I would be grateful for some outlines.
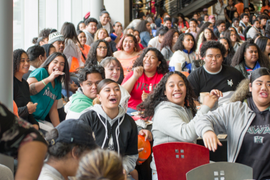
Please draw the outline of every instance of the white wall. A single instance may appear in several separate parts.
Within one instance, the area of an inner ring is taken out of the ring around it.
[[[129,12],[130,2],[129,0],[104,0],[104,4],[107,11],[109,12],[112,19],[112,24],[116,21],[118,21],[122,23],[123,27],[127,26],[129,24],[130,14]]]
[[[83,20],[85,14],[90,11],[90,0],[13,0],[15,6],[17,6],[17,11],[14,11],[14,16],[18,17],[14,22],[14,29],[13,33],[14,37],[13,49],[24,48],[26,51],[28,47],[32,46],[32,39],[38,36],[39,31],[45,28],[52,28],[56,29],[60,31],[63,23],[67,21],[73,23],[76,28],[79,21]]]

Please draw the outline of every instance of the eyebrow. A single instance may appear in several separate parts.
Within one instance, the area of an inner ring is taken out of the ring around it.
[[[255,80],[255,82],[264,82],[260,80],[259,80]],[[268,83],[270,83],[270,81],[265,81]]]
[[[167,83],[174,83],[174,81],[170,81]],[[183,82],[185,81],[182,80],[178,81],[179,84],[179,82]]]

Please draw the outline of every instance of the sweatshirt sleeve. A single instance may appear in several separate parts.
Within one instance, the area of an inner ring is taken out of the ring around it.
[[[127,173],[129,173],[135,169],[137,158],[138,160],[138,154],[134,154],[136,155],[127,155],[123,157],[123,166]]]
[[[195,130],[195,121],[191,120],[192,121],[187,122],[180,118],[185,115],[179,115],[179,113],[170,106],[166,106],[161,108],[163,109],[159,109],[155,115],[156,118],[154,119],[155,123],[155,129],[157,129],[165,134],[166,134],[180,141],[187,142],[193,142],[197,137]],[[210,109],[210,108],[206,106],[202,106],[200,110],[196,113],[199,114],[203,114],[207,113]]]
[[[241,102],[236,103],[231,103],[220,107],[214,111],[211,111],[206,114],[198,114],[198,115],[195,120],[194,118],[195,124],[195,126],[196,134],[201,137],[203,136],[205,132],[209,131],[213,131],[217,134],[221,133],[219,132],[226,133],[227,133],[227,128],[229,125],[229,121],[231,120],[232,122],[234,115],[235,117],[237,110],[236,112],[237,107],[241,106],[240,104]]]

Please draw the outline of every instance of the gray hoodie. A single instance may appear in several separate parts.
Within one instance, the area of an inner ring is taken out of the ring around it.
[[[152,132],[154,141],[153,146],[155,146],[163,143],[174,142],[187,142],[194,143],[197,137],[194,125],[196,121],[192,120],[193,116],[191,110],[185,107],[183,107],[168,101],[162,101],[155,109],[155,113],[153,117],[153,121]],[[196,114],[195,119],[199,114],[201,115],[206,114],[210,109],[208,106],[202,105],[200,109]],[[156,171],[155,161],[154,163],[154,157],[151,163],[151,168]]]
[[[222,131],[228,134],[227,138],[228,138],[227,146],[228,162],[235,162],[237,158],[242,145],[243,139],[250,125],[255,117],[255,113],[249,108],[247,103],[238,101],[236,102],[227,104],[220,107],[214,111],[211,111],[204,115],[201,114],[196,117],[195,122],[195,128],[197,135],[203,137],[203,134],[208,131],[213,131],[217,134]]]

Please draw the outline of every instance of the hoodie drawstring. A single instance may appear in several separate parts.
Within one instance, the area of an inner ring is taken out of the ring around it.
[[[106,124],[103,122],[99,114],[97,112],[97,114],[99,118],[99,119],[102,123],[105,128],[105,137],[101,147],[101,149],[103,149],[107,138],[108,138],[108,134],[107,125],[107,119],[105,119],[106,123]]]

